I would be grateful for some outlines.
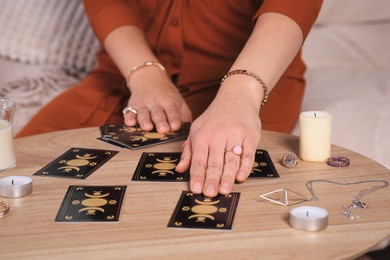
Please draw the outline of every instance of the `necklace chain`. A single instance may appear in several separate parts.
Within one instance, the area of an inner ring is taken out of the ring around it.
[[[319,200],[315,193],[313,189],[313,183],[318,182],[323,182],[328,183],[345,186],[361,184],[366,183],[383,183],[380,185],[376,185],[369,188],[363,189],[359,191],[357,195],[353,197],[351,204],[343,206],[343,210],[341,214],[351,219],[355,219],[360,218],[360,216],[352,214],[351,209],[358,208],[363,209],[369,206],[364,202],[362,202],[362,198],[366,195],[380,189],[384,188],[388,186],[388,181],[382,180],[368,180],[352,182],[344,183],[330,180],[320,179],[316,180],[311,180],[306,182],[306,186],[311,196],[310,201],[315,201]]]

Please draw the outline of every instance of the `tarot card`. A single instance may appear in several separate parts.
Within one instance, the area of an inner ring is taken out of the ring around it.
[[[46,176],[61,177],[68,178],[85,179],[114,156],[118,153],[118,151],[83,148],[71,148],[63,154],[33,175]]]
[[[123,200],[127,186],[69,186],[59,210],[55,219],[55,222],[109,222],[118,221]]]
[[[178,140],[185,139],[188,135],[190,127],[190,123],[183,123],[179,131],[170,133],[158,133],[157,131],[153,130],[149,132],[147,131],[143,131],[137,127],[130,127],[122,125],[108,125],[101,128],[103,140],[112,142],[117,143],[131,149],[138,149],[154,145],[161,144]]]
[[[139,181],[151,181],[174,182],[181,182],[188,181],[189,177],[189,172],[179,173],[175,169],[180,160],[181,154],[180,152],[166,153],[156,152],[154,153],[143,153],[133,176],[132,180]]]
[[[171,218],[168,224],[168,227],[183,228],[208,229],[231,229],[239,199],[240,193],[233,192],[227,195],[219,195],[213,198],[207,197],[201,194],[194,194],[188,191],[183,191]]]
[[[104,137],[98,137],[100,138],[96,138],[96,139],[112,145],[116,146],[120,148],[125,148],[127,149],[128,147],[124,145],[117,143],[111,141],[107,139],[104,139]]]
[[[249,176],[249,178],[265,178],[269,177],[273,178],[277,178],[280,176],[279,175],[267,151],[266,150],[258,149],[256,152],[255,157],[255,161],[253,166],[252,171]]]

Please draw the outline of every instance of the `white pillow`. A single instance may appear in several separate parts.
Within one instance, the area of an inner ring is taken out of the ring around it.
[[[76,75],[90,70],[95,65],[95,54],[100,47],[98,42],[95,37],[86,17],[81,0],[0,0],[0,57],[15,61],[32,64],[41,65],[55,65],[60,67],[69,74]]]
[[[317,20],[316,24],[321,25],[321,24],[338,23],[345,23],[368,22],[381,22],[385,20],[390,21],[390,0],[324,0],[322,8],[319,16]]]
[[[387,23],[382,23],[378,24],[374,23],[350,24],[335,24],[323,26],[318,26],[313,28],[305,42],[303,48],[303,58],[309,67],[336,67],[373,70],[381,69],[385,68],[390,69],[390,21]]]

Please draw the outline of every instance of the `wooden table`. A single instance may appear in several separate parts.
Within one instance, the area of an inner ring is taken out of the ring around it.
[[[260,148],[267,149],[281,177],[276,179],[251,179],[242,184],[234,185],[234,191],[241,194],[232,230],[222,231],[167,228],[167,224],[175,207],[181,192],[188,189],[188,183],[135,182],[131,179],[142,152],[180,152],[181,141],[152,147],[136,151],[118,148],[95,139],[100,135],[98,128],[88,128],[76,130],[57,132],[18,139],[14,140],[17,157],[17,168],[1,173],[1,177],[13,175],[22,175],[32,177],[34,190],[31,195],[21,198],[1,198],[11,205],[11,212],[0,220],[0,258],[5,259],[53,258],[58,259],[72,259],[77,257],[81,259],[103,258],[108,259],[150,258],[223,259],[261,258],[288,259],[330,258],[335,259],[355,258],[370,250],[390,236],[390,188],[387,187],[365,196],[365,200],[372,208],[360,211],[361,219],[350,220],[340,214],[343,205],[349,204],[352,198],[365,185],[341,186],[326,184],[313,184],[320,201],[308,202],[298,205],[312,205],[325,208],[329,211],[329,225],[326,230],[319,232],[297,231],[289,226],[288,218],[291,207],[276,205],[259,198],[259,195],[285,187],[308,196],[310,195],[304,184],[309,180],[318,179],[328,179],[342,182],[377,179],[390,181],[390,171],[377,163],[361,155],[336,146],[332,146],[332,155],[345,156],[351,159],[351,166],[344,168],[333,168],[324,163],[301,162],[294,169],[288,169],[279,164],[283,154],[288,151],[298,152],[298,137],[290,135],[264,131]],[[115,223],[59,223],[54,220],[69,185],[128,185],[119,221]],[[66,179],[31,175],[72,147],[80,147],[119,150],[118,154],[85,180]]]

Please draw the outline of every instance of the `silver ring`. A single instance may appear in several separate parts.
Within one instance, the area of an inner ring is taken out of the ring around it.
[[[124,116],[125,115],[129,112],[131,112],[136,115],[137,114],[137,110],[131,107],[128,106],[124,108],[123,108],[122,112]]]
[[[243,151],[243,150],[242,146],[238,145],[233,146],[231,149],[226,149],[225,152],[226,153],[230,151],[234,154],[237,155],[241,155]]]
[[[288,152],[284,154],[282,158],[282,165],[286,167],[287,168],[293,168],[299,163],[299,159],[298,157],[295,153],[291,152]]]

